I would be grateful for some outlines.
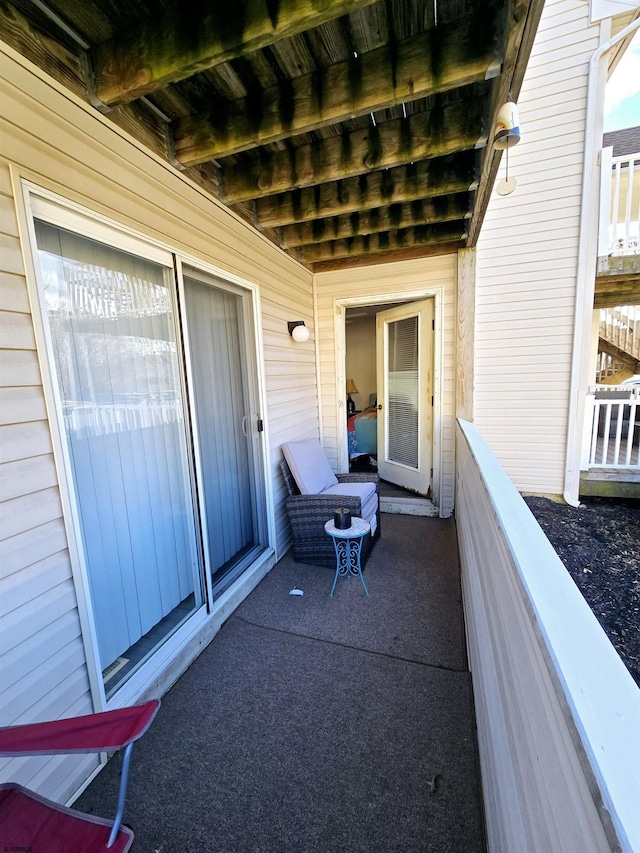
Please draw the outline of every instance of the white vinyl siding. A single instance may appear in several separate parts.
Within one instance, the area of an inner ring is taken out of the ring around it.
[[[516,192],[503,198],[493,192],[477,247],[477,289],[475,387],[475,422],[520,491],[559,494],[563,493],[570,387],[585,128],[588,61],[599,43],[599,26],[588,26],[588,4],[576,0],[556,0],[546,3],[518,102],[522,134],[521,143],[509,151],[509,175],[517,179]],[[505,157],[503,153],[497,181],[505,175]]]
[[[38,362],[8,168],[0,163],[0,244],[0,365],[0,726],[91,712],[92,706],[75,594]],[[0,774],[26,785],[38,785],[65,800],[77,785],[75,778],[67,785],[69,774],[77,765],[77,759],[40,757],[28,759],[5,759],[0,762]],[[85,773],[98,762],[94,755],[83,763]]]
[[[387,294],[397,295],[400,302],[404,293],[414,293],[432,288],[442,288],[443,298],[442,359],[443,369],[440,388],[436,390],[441,396],[441,451],[442,465],[439,504],[444,515],[452,513],[454,500],[454,440],[456,316],[457,254],[451,254],[421,259],[316,274],[319,350],[320,396],[322,411],[323,443],[332,466],[337,470],[338,436],[338,422],[336,378],[336,348],[334,318],[334,299],[369,297],[371,305]]]
[[[64,524],[38,358],[46,366],[46,353],[37,353],[22,259],[31,249],[20,245],[9,165],[29,181],[166,246],[258,286],[266,408],[262,413],[269,440],[267,450],[273,479],[276,549],[280,555],[289,542],[289,529],[282,503],[284,495],[279,466],[281,442],[318,432],[312,280],[312,274],[150,152],[144,151],[124,133],[0,42],[0,85],[2,150],[0,156],[0,336],[2,422],[0,426],[0,473],[2,537],[0,556],[0,725],[88,713],[93,710]],[[10,777],[64,801],[87,776],[87,763],[73,758],[61,761],[54,773],[41,768],[42,759],[13,760]],[[303,319],[313,335],[307,344],[295,344],[287,332],[287,320]],[[0,762],[0,774],[4,780],[10,774]]]
[[[638,727],[640,707],[636,685],[556,553],[473,424],[461,420],[458,430],[456,519],[464,596],[468,651],[472,675],[485,808],[488,849],[494,853],[605,853],[638,850],[632,837],[638,834]],[[614,842],[614,826],[622,843]]]

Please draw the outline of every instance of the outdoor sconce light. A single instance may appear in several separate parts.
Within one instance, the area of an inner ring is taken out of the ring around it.
[[[493,148],[500,151],[506,149],[506,176],[499,183],[496,189],[499,195],[508,195],[514,191],[517,185],[515,178],[509,178],[508,169],[508,154],[509,148],[517,144],[520,140],[520,123],[517,105],[509,99],[498,111],[493,141]]]
[[[304,321],[288,321],[288,330],[294,341],[298,343],[303,343],[309,340],[310,333]]]

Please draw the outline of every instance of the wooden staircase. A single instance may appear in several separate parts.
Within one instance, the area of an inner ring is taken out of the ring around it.
[[[640,306],[633,305],[610,308],[602,308],[600,315],[597,374],[596,381],[600,384],[615,384],[636,373],[640,373]]]

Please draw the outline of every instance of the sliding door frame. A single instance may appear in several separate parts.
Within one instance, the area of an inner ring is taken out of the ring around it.
[[[22,245],[31,249],[23,252],[34,331],[65,527],[93,706],[95,711],[131,704],[144,694],[216,614],[236,599],[243,582],[243,575],[235,579],[218,598],[214,599],[208,558],[202,553],[201,579],[204,583],[204,602],[192,616],[161,644],[144,664],[107,700],[98,652],[98,639],[71,469],[66,448],[59,391],[55,377],[50,336],[46,321],[34,221],[34,216],[86,238],[96,240],[159,264],[170,272],[174,281],[173,300],[175,308],[179,366],[187,436],[188,472],[191,486],[197,547],[203,553],[206,533],[200,497],[196,488],[198,472],[194,470],[194,455],[197,463],[198,443],[193,419],[194,414],[187,353],[188,335],[184,313],[184,292],[181,265],[189,266],[227,282],[246,295],[250,308],[245,319],[245,343],[253,341],[252,352],[247,352],[247,364],[254,383],[257,410],[265,428],[261,433],[260,458],[254,467],[265,505],[265,543],[259,562],[275,552],[275,526],[273,494],[269,464],[269,443],[259,285],[150,237],[143,233],[83,206],[41,186],[12,167],[12,180],[17,190],[15,197]]]
[[[268,509],[267,471],[265,466],[266,440],[260,437],[266,433],[265,403],[261,392],[264,385],[260,380],[258,352],[263,351],[258,342],[259,325],[256,321],[259,295],[257,288],[238,283],[213,266],[188,258],[184,255],[175,255],[175,265],[180,307],[183,314],[180,325],[184,351],[184,368],[186,372],[187,402],[191,427],[191,436],[195,467],[194,484],[197,490],[196,499],[201,520],[207,519],[204,489],[196,487],[205,485],[199,432],[197,428],[196,402],[194,398],[195,381],[192,368],[193,354],[186,317],[185,268],[192,268],[203,275],[202,282],[205,286],[217,287],[242,299],[242,321],[240,325],[243,337],[241,342],[245,352],[246,377],[251,406],[251,436],[258,439],[259,451],[258,460],[253,454],[251,475],[263,500],[265,509],[264,518],[258,519],[260,536],[270,548],[275,540],[271,526],[272,513]],[[210,551],[208,539],[208,525],[204,523],[200,526],[206,582],[207,597],[210,613],[218,597],[213,580],[214,573],[210,564]],[[258,432],[258,419],[264,428]],[[210,279],[220,280],[220,286]]]

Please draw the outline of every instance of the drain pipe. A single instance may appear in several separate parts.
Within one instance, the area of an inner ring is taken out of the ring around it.
[[[584,428],[585,390],[589,379],[585,356],[590,347],[592,323],[592,311],[581,310],[586,302],[593,308],[596,268],[594,248],[597,244],[597,221],[599,180],[597,154],[601,146],[601,137],[603,102],[603,89],[607,79],[603,78],[601,65],[606,54],[619,42],[640,28],[640,17],[598,48],[589,61],[585,126],[586,128],[584,158],[585,167],[583,173],[574,320],[573,345],[570,382],[570,400],[567,441],[564,500],[570,505],[576,507],[580,506],[579,495],[582,432]]]

